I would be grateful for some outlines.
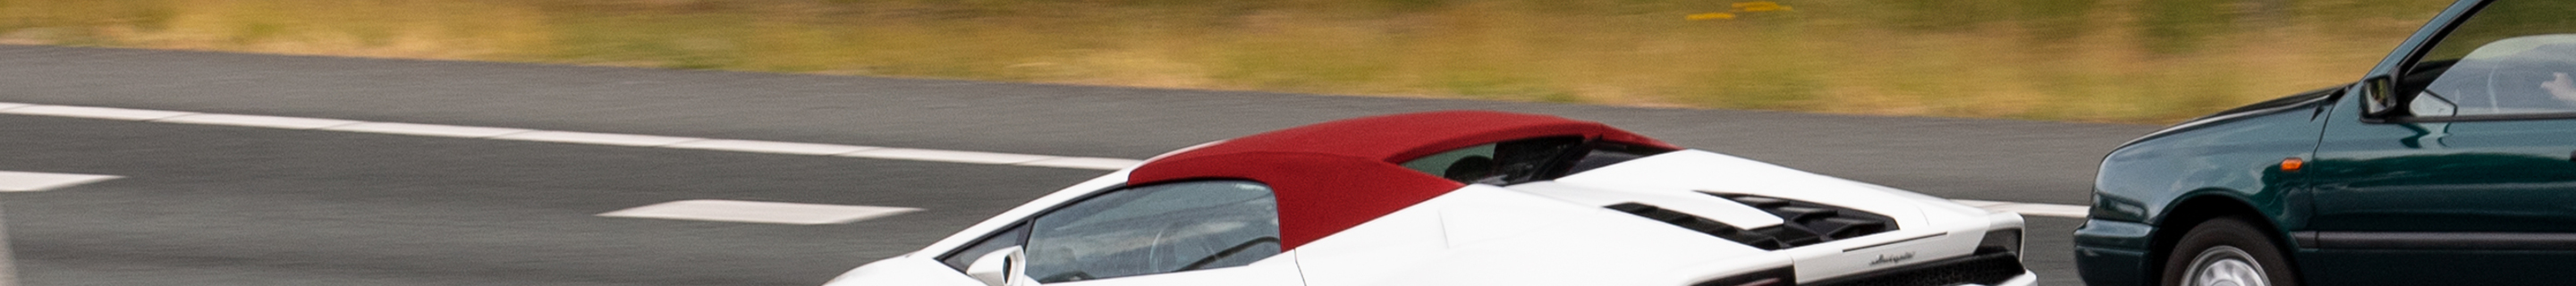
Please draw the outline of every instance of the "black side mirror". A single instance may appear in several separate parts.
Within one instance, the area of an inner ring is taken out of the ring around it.
[[[2406,116],[2408,112],[2403,108],[2407,98],[2394,91],[2394,81],[2385,75],[2366,79],[2357,84],[2352,92],[2359,94],[2365,105],[2364,117],[2375,119],[2385,119]]]

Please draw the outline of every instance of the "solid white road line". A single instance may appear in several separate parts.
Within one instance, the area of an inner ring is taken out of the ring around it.
[[[470,138],[481,138],[536,131],[528,129],[481,127],[444,125],[379,122],[371,122],[325,128],[321,130],[374,133],[426,136]]]
[[[2028,216],[2041,216],[2079,218],[2085,218],[2089,212],[2089,206],[2010,202],[1954,199],[1952,201],[1966,205],[1997,211],[2013,212]]]
[[[100,175],[28,172],[0,171],[0,192],[23,192],[42,191],[107,180],[121,178],[120,176]]]
[[[684,142],[706,140],[701,138],[676,137],[622,134],[555,131],[535,131],[491,137],[491,139],[591,144],[646,147],[668,145]]]
[[[0,114],[11,114],[185,123],[212,124],[291,129],[301,129],[447,137],[474,138],[643,147],[807,155],[824,155],[865,158],[1100,170],[1116,170],[1140,164],[1138,160],[1111,158],[1074,157],[969,151],[899,148],[807,143],[716,139],[484,127],[383,122],[366,122],[330,119],[219,114],[136,109],[26,104],[0,102]],[[2088,211],[2086,206],[1967,200],[1954,200],[1966,204],[1991,210],[2016,212],[2024,215],[2083,218]]]
[[[151,121],[160,122],[258,127],[286,129],[312,129],[357,124],[363,122],[357,121],[330,119],[287,117],[225,114],[197,114],[158,119]]]
[[[1140,160],[1114,158],[1074,157],[1048,159],[1019,163],[1014,165],[1025,166],[1104,170],[1117,170],[1141,164]]]
[[[141,121],[197,114],[193,112],[185,112],[133,109],[71,106],[36,105],[34,106],[25,106],[0,110],[0,113],[30,115],[54,116],[104,119]]]
[[[987,164],[1014,164],[1061,158],[1054,156],[965,151],[898,148],[885,148],[840,154],[837,156],[889,159]]]
[[[805,143],[741,140],[703,140],[669,145],[664,147],[671,148],[712,150],[746,152],[812,155],[832,155],[884,148],[882,147]]]
[[[761,223],[809,225],[845,223],[921,210],[914,208],[793,203],[721,200],[684,200],[632,208],[599,214],[598,216]]]

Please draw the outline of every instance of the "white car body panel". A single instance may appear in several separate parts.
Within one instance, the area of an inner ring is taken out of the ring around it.
[[[1126,277],[1096,280],[1050,283],[1041,284],[1032,282],[1023,284],[1012,284],[1016,286],[1116,286],[1139,285],[1230,285],[1253,286],[1289,286],[1310,285],[1305,282],[1295,252],[1284,252],[1278,255],[1244,266]]]
[[[1511,186],[1469,185],[1246,266],[1051,284],[1093,286],[1192,285],[1297,285],[1320,286],[1427,285],[1681,285],[1791,265],[1801,283],[1970,255],[1989,229],[2021,229],[2021,216],[1968,207],[1930,196],[1791,169],[1761,162],[1699,150],[1681,150],[1645,157],[1560,178]],[[1898,230],[1774,251],[1768,251],[1600,206],[1625,202],[1644,202],[1746,229],[1782,225],[1781,217],[1703,192],[1755,195],[1833,205],[1888,216]],[[984,286],[937,261],[936,257],[1035,214],[1123,184],[1130,170],[1122,170],[1040,197],[909,254],[867,264],[826,285],[891,285]],[[2035,275],[2026,273],[2001,285],[2034,285]]]
[[[1404,285],[1527,285],[1622,284],[1679,279],[1670,268],[1722,260],[1770,260],[1784,266],[1787,258],[1696,232],[1674,230],[1672,226],[1601,208],[1570,204],[1488,185],[1472,185],[1296,249],[1307,272],[1309,286]],[[1517,219],[1555,215],[1526,224],[1511,224]],[[1522,214],[1487,216],[1511,211]]]
[[[1575,204],[1591,206],[1604,206],[1627,202],[1656,202],[1657,206],[1744,228],[1756,228],[1782,225],[1782,219],[1765,211],[1707,194],[1680,188],[1640,187],[1605,188],[1551,181],[1543,181],[1512,185],[1509,189],[1562,200]]]
[[[1971,254],[1988,229],[2021,228],[2019,215],[2000,214],[2011,218],[2008,226],[1987,218],[1992,212],[1956,204],[1919,194],[1792,169],[1763,162],[1699,150],[1681,150],[1629,161],[1554,180],[1561,184],[1606,189],[1683,192],[1682,197],[1715,198],[1698,191],[1754,195],[1837,205],[1888,216],[1897,223],[1898,230],[1872,235],[1781,250],[1794,257],[1800,282],[1830,279],[1864,271],[1909,265]],[[1736,224],[1722,218],[1694,213],[1711,219]],[[1901,261],[1875,263],[1883,257]],[[1653,201],[1663,207],[1674,201]]]
[[[928,257],[930,255],[904,255],[876,261],[853,269],[824,284],[832,286],[882,285],[947,286],[988,286]]]

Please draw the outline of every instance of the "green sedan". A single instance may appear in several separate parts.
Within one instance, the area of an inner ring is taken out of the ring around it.
[[[2088,222],[2074,234],[2082,278],[2091,285],[2576,285],[2576,160],[2576,32],[2576,0],[2465,0],[2451,6],[2405,42],[2356,83],[2284,97],[2192,120],[2126,143],[2108,155],[2100,168]]]

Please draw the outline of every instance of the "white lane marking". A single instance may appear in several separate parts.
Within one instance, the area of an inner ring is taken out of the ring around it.
[[[683,200],[632,208],[599,214],[599,216],[641,218],[738,222],[810,225],[845,223],[921,210],[916,208],[815,204],[724,200]]]
[[[536,131],[527,129],[422,124],[379,122],[371,122],[325,128],[321,130],[373,133],[426,136],[472,138],[481,138]]]
[[[155,122],[160,122],[259,127],[286,129],[312,129],[357,124],[362,122],[358,121],[331,119],[288,117],[224,114],[196,114],[151,120]]]
[[[76,174],[0,171],[0,192],[23,192],[42,191],[107,180],[121,178],[120,176],[104,175]]]
[[[837,156],[889,159],[988,164],[1013,164],[1060,158],[1055,156],[965,151],[898,148],[885,148],[840,154]]]
[[[2083,206],[2025,203],[2017,203],[1988,208],[1994,210],[2014,212],[2026,215],[2079,218],[2086,218],[2089,213],[2089,207]]]
[[[1112,158],[1078,157],[1066,157],[1019,163],[1014,165],[1026,166],[1104,170],[1117,170],[1138,165],[1143,161],[1130,159]]]
[[[746,152],[816,155],[831,155],[866,158],[1102,170],[1115,170],[1136,165],[1142,161],[1113,158],[1072,157],[969,151],[898,148],[806,143],[711,139],[623,134],[552,131],[506,128],[381,122],[349,121],[358,123],[318,128],[322,130],[428,136],[498,139],[568,143]],[[135,120],[151,120],[200,114],[191,112],[30,104],[0,102],[0,114],[9,114]],[[2018,212],[2026,215],[2082,218],[2090,210],[2085,206],[1968,200],[1954,200],[1973,206],[1992,210]],[[310,124],[269,124],[253,126],[292,129],[310,129]],[[333,120],[313,118],[292,118],[296,119]]]
[[[2039,216],[2085,218],[2089,213],[2089,206],[2029,203],[1971,200],[1955,199],[1951,201],[1967,205],[1997,211],[2013,212],[2030,216]]]
[[[555,131],[535,131],[491,137],[493,139],[570,143],[647,147],[668,145],[692,141],[707,140],[702,138],[676,137],[643,135]]]
[[[193,112],[187,112],[135,109],[94,107],[48,105],[35,105],[0,110],[0,113],[15,114],[106,119],[141,121],[197,114]]]
[[[741,140],[703,140],[669,145],[664,147],[670,148],[714,150],[746,152],[812,155],[831,155],[885,148],[882,147],[785,142]]]

